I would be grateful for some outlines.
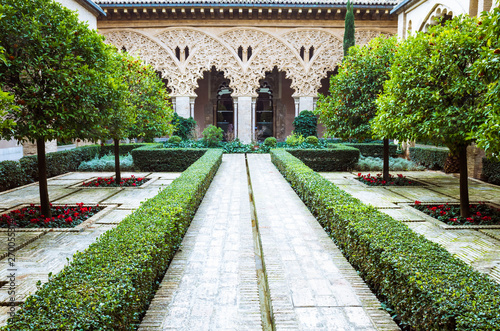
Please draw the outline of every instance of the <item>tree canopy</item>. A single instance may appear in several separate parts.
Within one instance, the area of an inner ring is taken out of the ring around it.
[[[347,56],[349,48],[355,45],[355,29],[354,18],[353,7],[350,1],[351,0],[348,0],[346,6],[345,27],[343,40],[343,44],[344,58]]]

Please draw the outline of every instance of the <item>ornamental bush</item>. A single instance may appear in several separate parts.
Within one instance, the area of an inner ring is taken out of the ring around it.
[[[176,113],[175,112],[173,116],[174,118],[171,124],[174,124],[175,128],[174,135],[180,136],[183,140],[187,140],[193,138],[192,134],[196,126],[196,122],[192,117],[186,118],[180,116]]]
[[[348,171],[353,169],[359,158],[360,153],[358,149],[357,149],[340,144],[335,144],[334,148],[324,149],[286,149],[286,151],[299,159],[314,170],[317,171]]]
[[[432,242],[409,229],[407,225],[394,219],[371,206],[364,204],[316,173],[295,157],[283,150],[277,149],[271,151],[271,157],[273,162],[343,252],[346,257],[381,300],[386,301],[403,321],[418,330],[500,330],[500,286],[485,275],[474,270],[464,262],[454,257],[440,245]]]
[[[208,149],[182,148],[164,148],[159,144],[153,145],[135,149],[131,152],[135,168],[141,171],[168,172],[180,172],[185,170],[202,156]]]
[[[313,136],[317,136],[317,118],[312,111],[304,110],[293,120],[294,131],[296,135],[301,135],[304,137]]]
[[[180,136],[174,135],[172,136],[168,139],[168,141],[169,143],[174,144],[179,144],[182,140],[182,138]]]
[[[203,138],[203,142],[209,147],[215,147],[219,145],[223,138],[223,129],[217,127],[213,125],[210,125],[206,127],[202,133]]]
[[[305,141],[306,143],[314,145],[318,145],[319,141],[319,139],[315,136],[308,136]]]
[[[271,147],[276,147],[277,143],[277,139],[274,137],[267,137],[264,141],[264,145]]]
[[[435,170],[439,170],[443,169],[447,158],[449,154],[449,150],[447,148],[425,147],[410,147],[410,159],[414,162],[418,164],[422,165],[429,169]]]
[[[498,161],[494,159],[483,158],[483,162],[482,175],[487,182],[497,185],[500,185],[500,161]]]
[[[180,245],[186,231],[222,160],[222,150],[209,150],[195,163],[156,196],[143,203],[138,209],[128,216],[115,228],[103,234],[84,251],[75,254],[72,261],[60,272],[39,288],[36,293],[28,297],[22,307],[4,330],[59,330],[63,329],[96,330],[136,330],[170,262]]]

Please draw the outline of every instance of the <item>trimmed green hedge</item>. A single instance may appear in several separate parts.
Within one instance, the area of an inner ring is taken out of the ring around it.
[[[134,162],[134,167],[142,171],[169,172],[182,172],[202,156],[208,149],[194,149],[189,148],[181,149],[175,149],[163,148],[161,144],[155,144],[153,145],[147,146],[135,149],[131,152]]]
[[[483,158],[483,163],[482,174],[485,180],[486,181],[493,184],[498,185],[500,185],[500,161],[495,160],[486,158]]]
[[[358,162],[360,153],[358,149],[340,144],[329,144],[329,149],[286,149],[286,151],[298,158],[308,166],[317,171],[348,171],[354,168],[354,165]]]
[[[403,223],[395,220],[371,206],[365,205],[313,171],[299,160],[283,150],[272,150],[271,157],[273,162],[309,208],[363,278],[381,298],[390,304],[403,321],[419,330],[500,330],[500,286],[452,255],[439,245],[430,241],[414,232]]]
[[[7,190],[30,183],[30,179],[26,175],[24,169],[18,161],[4,161],[0,163],[0,192]]]
[[[120,155],[126,155],[130,153],[134,149],[146,146],[155,146],[158,144],[148,143],[130,143],[128,144],[120,144],[119,147]],[[108,144],[104,145],[101,145],[99,151],[99,157],[101,157],[108,154],[114,154],[114,144]]]
[[[346,146],[348,146],[359,149],[361,155],[368,157],[374,157],[383,158],[383,143],[345,143]],[[398,151],[398,146],[394,144],[389,144],[389,157],[398,157],[397,149]]]
[[[209,150],[166,188],[156,196],[146,201],[132,214],[128,216],[114,229],[108,231],[101,236],[83,252],[76,253],[69,265],[32,295],[26,301],[5,330],[135,330],[154,295],[157,287],[177,249],[222,160],[222,150]]]
[[[440,170],[444,168],[444,165],[449,153],[448,149],[441,149],[434,147],[410,147],[410,159],[418,164],[422,165],[429,169]]]

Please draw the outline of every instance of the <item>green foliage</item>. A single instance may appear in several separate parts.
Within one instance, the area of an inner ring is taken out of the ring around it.
[[[345,29],[344,34],[343,41],[344,59],[348,54],[348,52],[351,47],[355,45],[355,29],[354,18],[353,7],[350,1],[351,0],[348,0],[347,3],[346,8],[345,25]]]
[[[366,156],[361,155],[357,164],[355,165],[354,170],[359,171],[383,171],[383,160],[379,157],[373,157],[369,156],[365,157]],[[392,171],[420,171],[425,170],[425,167],[416,164],[415,162],[407,160],[403,158],[395,158],[389,157],[389,169]]]
[[[203,156],[208,149],[168,148],[163,148],[160,144],[157,144],[135,149],[131,152],[135,168],[141,171],[168,172],[180,172],[185,170],[202,156]]]
[[[294,132],[296,135],[300,135],[305,137],[312,136],[317,136],[317,118],[312,111],[304,110],[293,120]]]
[[[314,145],[318,145],[319,143],[319,139],[315,136],[308,136],[305,140],[306,143]]]
[[[378,157],[383,157],[383,144],[381,143],[345,143],[346,146],[348,146],[356,148],[360,150],[361,155],[365,156]],[[396,157],[398,153],[397,150],[398,150],[398,146],[394,144],[390,144],[389,147],[389,155],[393,157]]]
[[[78,171],[115,171],[115,159],[114,155],[110,154],[99,158],[98,154],[91,160],[87,161],[83,161],[78,167]],[[123,171],[134,171],[134,167],[132,155],[128,154],[128,155],[120,157],[120,169]]]
[[[222,146],[224,153],[252,153],[254,152],[253,147],[253,145],[249,144],[244,144],[238,139],[236,139],[230,142],[226,142],[222,143]]]
[[[206,127],[202,133],[204,143],[209,147],[215,147],[219,145],[223,138],[223,129],[217,127],[213,125],[210,125]]]
[[[192,117],[186,118],[184,118],[180,116],[176,113],[174,113],[173,118],[172,124],[174,124],[175,128],[175,130],[173,134],[176,135],[180,136],[183,140],[188,140],[192,138],[192,134],[196,126],[196,122]]]
[[[169,143],[174,144],[179,144],[182,140],[182,138],[180,136],[174,135],[172,136],[168,139],[168,141]]]
[[[271,151],[271,157],[273,162],[346,256],[362,277],[377,295],[389,304],[404,322],[418,330],[491,330],[500,329],[500,315],[498,309],[500,302],[500,286],[484,275],[474,270],[465,263],[454,257],[441,246],[412,231],[407,225],[392,218],[373,207],[362,203],[310,169],[299,160],[283,150],[276,149]]]
[[[285,141],[288,146],[297,146],[305,142],[305,138],[302,135],[292,132],[292,134],[288,136],[287,137]]]
[[[264,141],[264,145],[268,146],[269,147],[276,147],[277,143],[277,141],[275,137],[267,137]]]
[[[138,209],[128,216],[115,228],[103,234],[84,251],[75,254],[72,261],[60,272],[39,288],[35,294],[28,297],[22,308],[9,323],[5,330],[53,330],[77,328],[83,330],[136,330],[171,260],[181,244],[182,239],[222,160],[222,150],[210,150],[156,196],[143,203]]]
[[[335,144],[334,148],[324,149],[287,149],[288,152],[316,171],[349,171],[353,169],[359,158],[360,153],[358,149],[339,144]]]
[[[0,192],[14,188],[23,185],[30,183],[30,178],[26,176],[26,174],[20,163],[16,161],[4,161],[0,163]]]
[[[389,70],[392,63],[397,46],[397,37],[388,38],[381,36],[370,41],[367,45],[351,47],[349,54],[339,67],[338,74],[330,78],[330,96],[320,96],[317,111],[320,115],[320,120],[325,127],[327,135],[348,140],[355,138],[361,140],[372,137],[373,133],[370,122],[374,117],[377,110],[375,102],[378,96],[383,90],[384,81],[389,78]]]
[[[435,170],[439,170],[443,169],[447,158],[449,154],[449,150],[440,148],[430,147],[410,147],[410,158],[412,161],[429,169]]]
[[[483,162],[482,175],[484,178],[484,180],[488,182],[496,185],[500,185],[500,161],[493,159],[483,158]]]
[[[156,146],[156,144],[138,143],[129,143],[127,144],[120,144],[119,149],[119,154],[121,155],[125,155],[129,154],[133,150],[140,147],[147,146]],[[114,145],[112,144],[104,144],[99,147],[99,155],[100,157],[114,153]]]
[[[484,41],[477,38],[477,19],[465,16],[458,16],[446,22],[443,26],[439,24],[432,27],[428,33],[418,32],[401,43],[394,57],[389,79],[384,86],[384,93],[377,99],[378,111],[373,123],[374,132],[380,136],[391,136],[401,141],[428,140],[446,145],[455,156],[460,146],[467,145],[472,141],[467,133],[477,130],[484,121],[485,116],[482,110],[477,107],[485,90],[485,85],[478,77],[472,73],[471,66],[479,57],[479,53]]]

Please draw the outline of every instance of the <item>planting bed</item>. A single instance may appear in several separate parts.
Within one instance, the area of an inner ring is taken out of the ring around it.
[[[117,183],[114,177],[99,177],[90,181],[86,182],[84,181],[80,186],[87,187],[138,187],[150,180],[150,178],[140,177],[135,177],[133,174],[131,177],[121,178],[121,182]]]
[[[362,183],[371,186],[421,186],[422,184],[414,180],[409,179],[405,176],[399,173],[397,176],[389,175],[389,181],[384,181],[382,174],[376,174],[376,176],[371,176],[371,174],[363,175],[360,173],[358,173],[356,179]]]

